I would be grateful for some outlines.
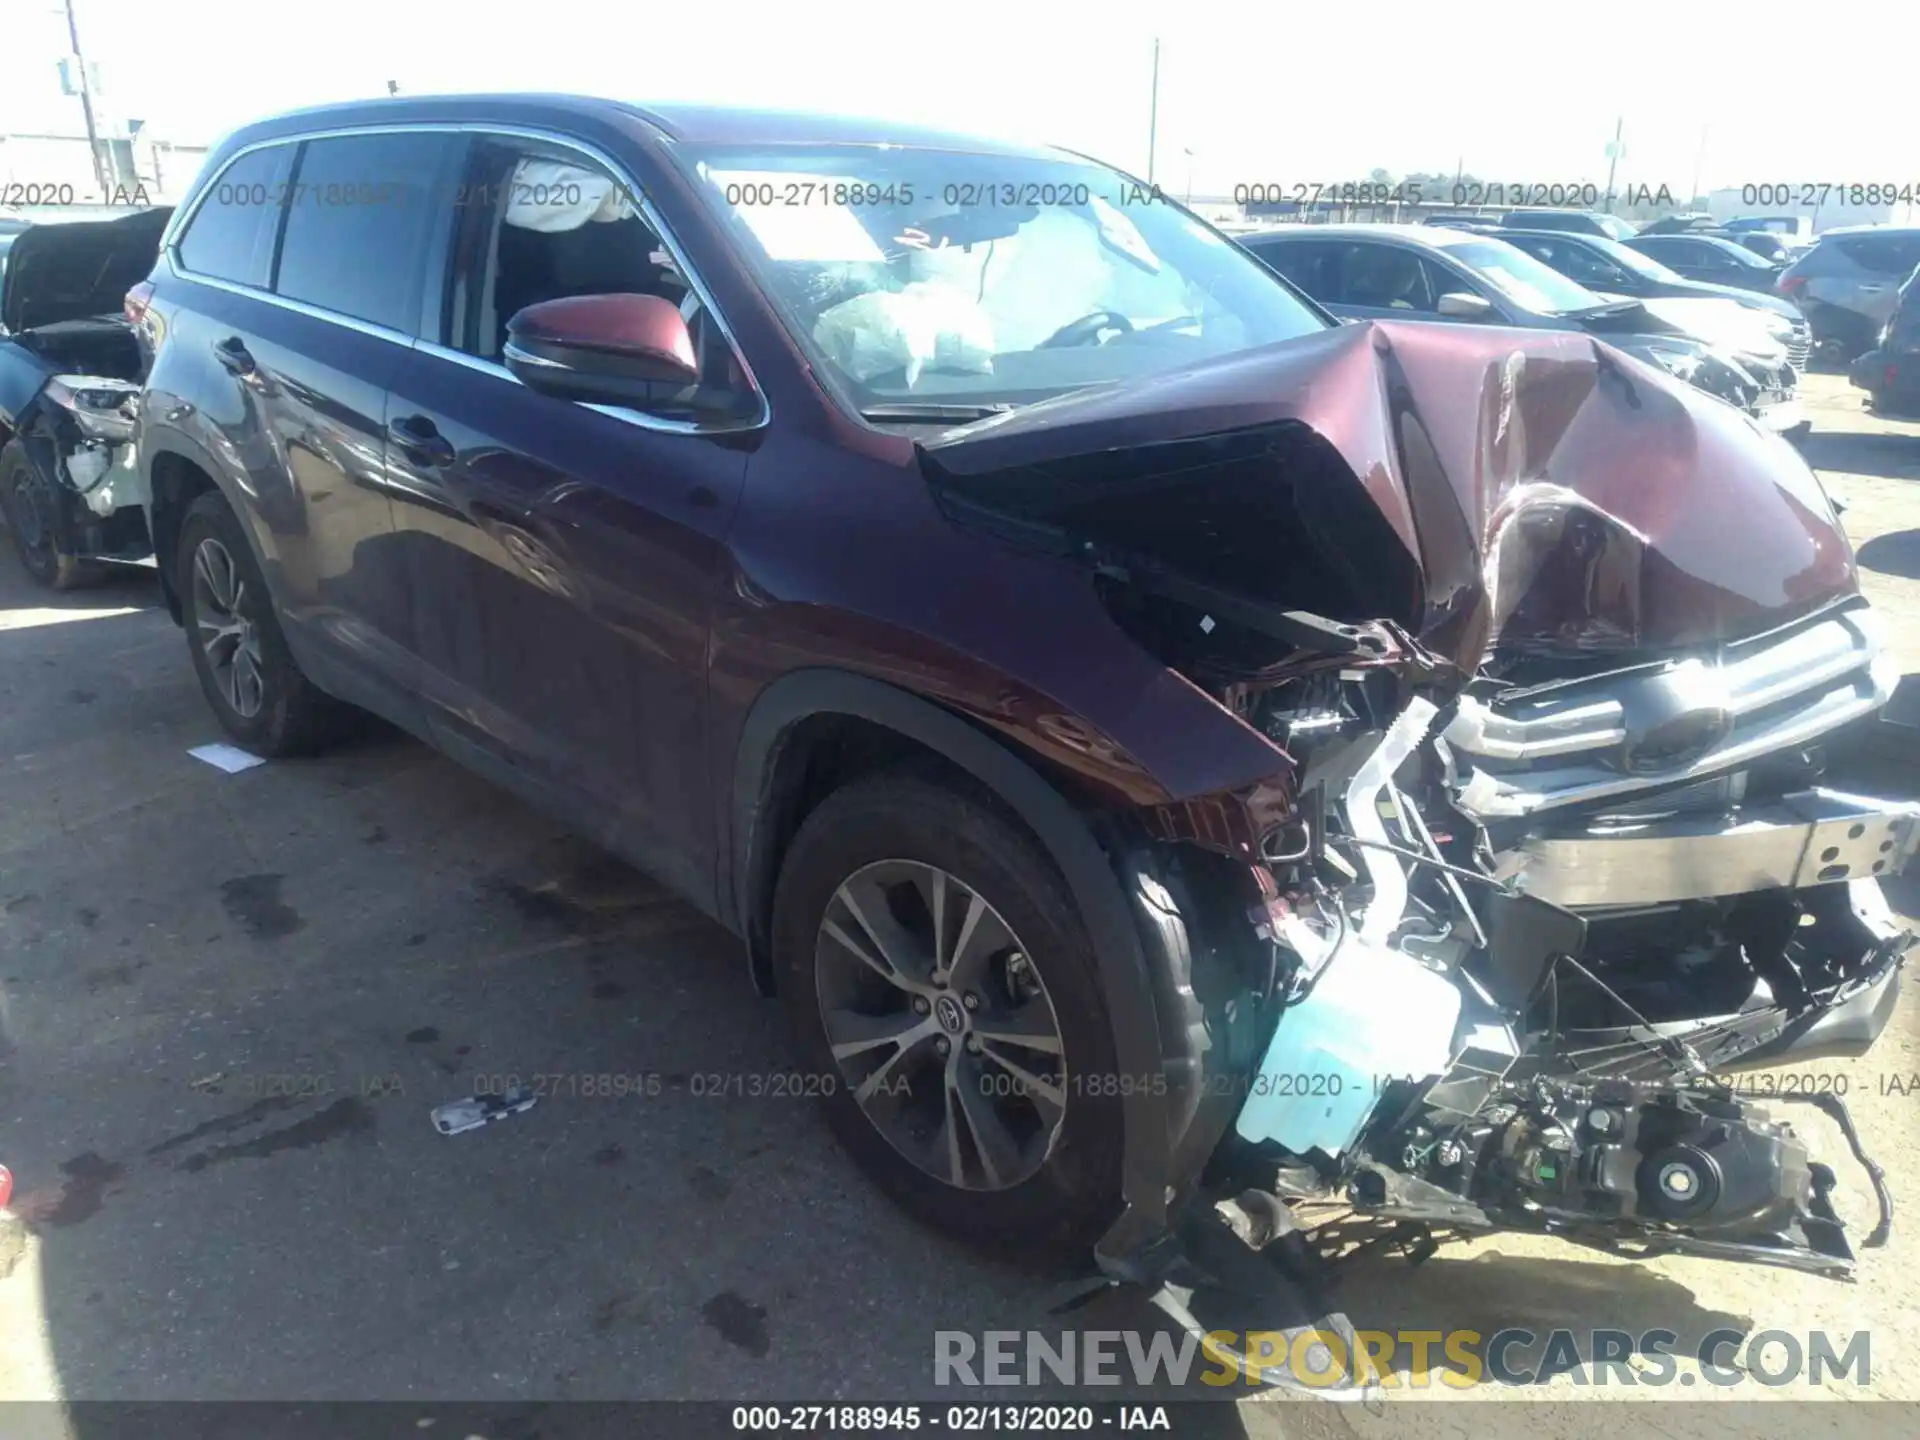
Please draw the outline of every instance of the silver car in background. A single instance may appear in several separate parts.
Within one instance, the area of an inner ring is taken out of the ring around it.
[[[1902,283],[1920,266],[1920,227],[1861,226],[1831,229],[1782,273],[1775,286],[1778,293],[1795,302],[1810,322],[1816,345],[1827,347],[1848,361],[1873,348],[1894,310]]]

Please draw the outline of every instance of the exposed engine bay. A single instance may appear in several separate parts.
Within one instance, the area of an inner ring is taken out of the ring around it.
[[[41,224],[13,237],[4,254],[4,313],[0,315],[0,438],[8,462],[0,471],[0,500],[23,562],[37,581],[58,588],[76,582],[93,560],[139,560],[152,552],[145,516],[146,495],[131,443],[144,360],[133,327],[122,313],[122,296],[151,269],[169,209],[161,208],[106,221]]]
[[[1355,1219],[1325,1228],[1344,1239],[1367,1229],[1419,1259],[1442,1231],[1531,1230],[1633,1256],[1680,1251],[1848,1276],[1854,1255],[1828,1197],[1837,1181],[1783,1117],[1739,1094],[1739,1070],[1866,1050],[1886,1023],[1909,941],[1878,889],[1920,847],[1920,805],[1849,792],[1832,763],[1898,682],[1832,509],[1803,460],[1731,408],[1682,391],[1590,340],[1371,323],[1278,353],[1157,380],[1154,391],[1038,404],[922,446],[923,465],[950,517],[1086,565],[1110,614],[1134,639],[1283,753],[1290,768],[1256,791],[1161,807],[1148,821],[1161,854],[1202,849],[1241,868],[1256,951],[1224,985],[1192,1064],[1228,1071],[1236,1096],[1200,1186],[1247,1245],[1299,1249],[1302,1204],[1343,1201]],[[1873,1184],[1885,1241],[1892,1204],[1837,1095],[1770,1097],[1834,1119]],[[1147,403],[1158,420],[1192,414],[1190,433],[1126,444]],[[1217,1255],[1186,1278],[1202,1288],[1237,1268]],[[1189,1260],[1216,1242],[1189,1232]]]
[[[1287,965],[1277,1029],[1234,1129],[1279,1164],[1286,1193],[1306,1197],[1342,1190],[1358,1210],[1453,1229],[1528,1228],[1638,1255],[1666,1250],[1769,1262],[1843,1276],[1854,1258],[1826,1196],[1836,1181],[1784,1124],[1739,1096],[1728,1075],[1782,1059],[1863,1053],[1886,1020],[1907,943],[1880,894],[1876,877],[1900,870],[1920,842],[1920,808],[1823,789],[1816,755],[1799,751],[1797,767],[1576,799],[1578,767],[1563,766],[1578,732],[1563,724],[1536,759],[1527,795],[1544,817],[1508,822],[1490,766],[1516,760],[1487,737],[1539,699],[1511,688],[1478,709],[1467,693],[1447,717],[1417,696],[1389,718],[1371,713],[1363,675],[1332,687],[1322,678],[1264,693],[1252,713],[1306,755],[1303,816],[1269,840],[1269,929]],[[1634,682],[1606,674],[1555,692],[1558,703],[1592,719]],[[1879,691],[1864,643],[1854,671],[1827,677],[1869,709]],[[1858,634],[1859,612],[1813,622]],[[1814,1095],[1847,1127],[1837,1097]],[[1740,745],[1737,722],[1718,745]],[[1774,642],[1793,648],[1805,628]]]

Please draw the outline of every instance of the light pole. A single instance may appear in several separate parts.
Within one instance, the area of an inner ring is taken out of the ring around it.
[[[1157,113],[1160,42],[1156,35],[1153,46],[1152,81],[1150,104],[1149,153],[1147,165],[1147,180],[1150,187],[1153,183],[1155,171],[1155,156],[1157,148]]]
[[[1190,208],[1192,203],[1193,193],[1193,165],[1195,153],[1191,147],[1183,147],[1183,154],[1186,159],[1186,179],[1184,203]]]
[[[1606,209],[1609,214],[1613,212],[1615,170],[1619,159],[1623,153],[1622,138],[1624,119],[1620,116],[1616,121],[1616,131],[1613,141],[1608,145],[1609,167],[1606,197]]]
[[[99,145],[86,61],[81,49],[72,0],[64,0],[64,8],[77,77],[76,82],[82,103],[90,155],[95,176],[103,202],[110,197]]]

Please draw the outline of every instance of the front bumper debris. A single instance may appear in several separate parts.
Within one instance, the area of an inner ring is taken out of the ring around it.
[[[1569,907],[1625,906],[1745,894],[1770,888],[1794,888],[1898,874],[1920,846],[1920,806],[1815,787],[1764,804],[1742,807],[1735,818],[1681,815],[1653,821],[1600,823],[1577,830],[1526,837],[1500,857],[1495,874],[1529,895]]]

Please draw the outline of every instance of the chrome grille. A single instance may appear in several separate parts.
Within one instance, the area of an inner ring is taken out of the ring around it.
[[[1649,666],[1497,698],[1492,704],[1464,696],[1443,735],[1454,754],[1456,807],[1478,821],[1519,818],[1717,775],[1804,743],[1872,712],[1887,701],[1899,679],[1898,664],[1884,646],[1878,616],[1863,605],[1727,651],[1723,657]]]
[[[1804,376],[1812,348],[1811,328],[1807,322],[1802,320],[1793,322],[1792,336],[1786,343],[1789,361],[1796,376]]]

